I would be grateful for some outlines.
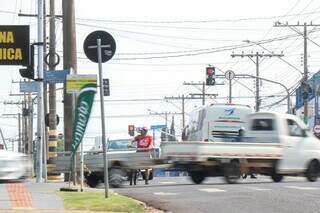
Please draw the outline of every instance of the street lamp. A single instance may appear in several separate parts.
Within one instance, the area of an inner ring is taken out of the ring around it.
[[[287,113],[290,114],[291,114],[290,100],[290,96],[289,89],[283,84],[279,82],[264,78],[255,76],[248,74],[239,74],[235,76],[239,77],[244,76],[245,78],[245,76],[258,79],[261,80],[267,81],[268,82],[277,84],[281,86],[286,89],[287,95]]]

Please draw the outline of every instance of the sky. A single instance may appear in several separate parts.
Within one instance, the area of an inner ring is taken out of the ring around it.
[[[283,83],[288,88],[293,90],[302,78],[303,66],[303,38],[296,31],[302,32],[302,28],[274,27],[276,21],[292,24],[305,23],[320,24],[320,2],[313,0],[277,0],[261,1],[245,0],[241,1],[229,0],[222,1],[210,0],[187,1],[175,0],[150,1],[146,0],[128,1],[130,0],[88,1],[81,0],[75,1],[76,13],[76,29],[78,68],[78,74],[98,74],[98,66],[87,59],[83,52],[83,41],[91,31],[102,30],[109,32],[115,39],[117,46],[116,54],[111,60],[103,64],[103,77],[110,79],[111,96],[105,98],[107,136],[111,138],[128,137],[127,130],[129,123],[138,126],[148,126],[166,123],[162,113],[168,112],[168,124],[171,125],[172,112],[181,113],[181,100],[164,100],[164,97],[176,97],[200,92],[198,87],[184,85],[184,82],[201,82],[205,80],[205,68],[209,65],[216,67],[216,74],[224,74],[228,69],[238,74],[246,74],[255,75],[256,69],[255,63],[248,57],[231,57],[231,53],[240,54],[268,53],[283,54],[282,60],[277,57],[260,57],[260,76],[269,79]],[[19,93],[18,84],[11,82],[21,80],[18,66],[1,66],[0,93],[0,111],[1,115],[0,126],[6,138],[17,138],[17,118],[4,118],[2,114],[17,113],[21,110],[18,106],[2,104],[6,101],[19,101],[20,97],[8,95]],[[19,12],[33,14],[37,13],[37,0],[1,0],[0,25],[30,25],[31,41],[37,41],[37,23],[35,18],[18,17]],[[261,81],[262,110],[286,112],[286,101],[273,105],[286,94],[284,89],[278,85]],[[254,107],[254,96],[255,88],[253,79],[239,79],[232,82],[233,103],[246,104]],[[309,76],[319,71],[319,48],[320,44],[319,27],[308,27],[308,66]],[[87,148],[91,146],[93,138],[100,134],[99,105],[99,95],[98,93],[85,138]],[[216,79],[220,85],[206,87],[206,93],[219,94],[216,98],[207,98],[206,103],[227,103],[229,84],[224,78]],[[62,58],[62,20],[57,18],[57,52]],[[186,100],[186,114],[201,105],[201,100]],[[58,90],[57,97],[58,115],[63,118],[62,93]],[[175,125],[178,135],[181,131],[181,114],[175,116]],[[62,14],[61,0],[56,2],[56,14]],[[63,133],[63,124],[59,124],[58,131]],[[61,63],[56,69],[62,69]],[[162,115],[149,115],[158,113]],[[58,84],[58,89],[63,86]]]

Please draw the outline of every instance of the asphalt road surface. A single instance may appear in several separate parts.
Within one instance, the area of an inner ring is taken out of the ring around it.
[[[208,178],[203,184],[199,185],[193,184],[188,177],[155,177],[148,185],[144,185],[144,181],[138,181],[138,186],[133,186],[125,185],[123,188],[115,189],[116,192],[142,201],[156,208],[161,209],[167,212],[180,213],[192,212],[193,213],[201,212],[236,213],[249,213],[253,212],[264,213],[278,212],[289,213],[320,213],[320,182],[307,182],[305,178],[301,177],[286,177],[283,182],[279,183],[272,182],[269,177],[261,176],[256,179],[246,179],[242,180],[237,184],[225,184],[222,178]]]

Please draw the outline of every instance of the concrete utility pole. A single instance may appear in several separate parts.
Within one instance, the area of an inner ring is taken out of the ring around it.
[[[304,69],[303,76],[301,82],[301,87],[303,88],[304,92],[308,94],[310,86],[308,84],[308,75],[307,50],[307,40],[308,38],[307,33],[307,28],[308,26],[315,27],[320,26],[319,24],[314,24],[311,22],[310,24],[304,23],[305,24],[300,24],[299,22],[296,24],[288,24],[288,22],[284,23],[282,23],[278,21],[274,25],[274,27],[288,27],[299,34],[299,35],[303,36],[304,40],[304,61],[303,59]],[[304,96],[304,121],[307,125],[308,123],[308,96]],[[298,27],[303,27],[303,33],[302,33],[295,28]]]
[[[71,74],[76,74],[77,72],[76,44],[75,18],[75,11],[74,0],[68,0],[62,2],[63,12],[63,65],[64,69],[69,69]],[[75,104],[74,101],[74,95],[66,93],[66,84],[64,87],[64,129],[65,147],[65,151],[71,151],[72,134],[73,118]],[[69,179],[68,177],[65,177],[65,181]]]
[[[28,100],[28,125],[28,145],[27,154],[29,154],[32,160],[33,158],[33,150],[34,152],[33,143],[33,102],[31,93],[29,93],[27,98]],[[30,83],[30,80],[29,81]]]
[[[22,143],[21,134],[21,113],[18,113],[18,152],[21,152]]]
[[[205,100],[206,96],[211,97],[215,97],[219,95],[217,94],[210,94],[206,93],[206,86],[205,82],[200,82],[196,83],[190,82],[184,82],[183,85],[190,85],[194,86],[202,92],[200,93],[190,93],[192,100],[193,99],[197,99],[193,97],[196,96],[197,96],[201,97],[202,101],[202,105],[205,105]],[[200,90],[198,86],[202,86],[202,87]],[[214,85],[223,85],[221,84],[217,84],[217,83]]]
[[[204,99],[201,97],[190,97],[182,95],[183,96],[172,97],[174,96],[170,97],[165,97],[165,100],[182,100],[182,108],[181,106],[182,112],[181,111],[182,116],[182,131],[185,127],[185,100]]]
[[[149,108],[148,110],[150,115],[156,115],[164,118],[165,120],[165,125],[168,126],[168,120],[168,115],[178,115],[182,113],[177,112],[163,112],[157,113],[159,112],[152,112]],[[166,132],[165,137],[166,135],[166,140],[164,141],[168,141],[168,134],[169,136],[171,135],[167,132]],[[169,129],[169,128],[167,127],[166,131],[170,130]],[[155,138],[154,134],[153,137]]]
[[[56,116],[56,86],[53,82],[53,84],[49,84],[49,129],[48,158],[47,164],[48,170],[48,174],[50,179],[54,178],[54,175],[55,165],[53,161],[53,158],[57,156],[57,132],[56,121],[57,123]],[[50,71],[55,70],[56,64],[57,66],[56,57],[56,39],[55,28],[56,30],[55,23],[55,0],[50,0],[50,22],[49,20],[50,25],[50,29],[49,58],[49,69]]]
[[[255,81],[256,92],[255,97],[255,103],[256,101],[255,107],[255,111],[258,112],[259,112],[260,108],[260,94],[259,75],[259,59],[263,57],[272,57],[276,56],[277,57],[281,57],[285,55],[281,54],[267,54],[256,52],[254,55],[253,53],[249,54],[244,54],[243,52],[240,54],[236,54],[232,53],[231,56],[234,57],[247,57],[256,64],[256,77],[257,77]],[[251,58],[255,57],[256,59],[255,61]]]
[[[37,97],[38,108],[37,113],[37,175],[36,182],[39,183],[43,181],[42,179],[43,175],[43,154],[44,134],[44,116],[43,89],[43,70],[44,66],[43,61],[44,39],[43,34],[44,36],[44,27],[43,29],[44,21],[44,2],[43,0],[39,0],[38,3],[38,78],[40,79],[39,84],[39,89]]]

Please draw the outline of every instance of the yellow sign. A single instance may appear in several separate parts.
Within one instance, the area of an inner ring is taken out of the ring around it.
[[[93,84],[97,85],[97,75],[67,75],[66,80],[66,92],[69,93],[79,93],[82,88],[86,85],[89,84]]]
[[[29,26],[21,25],[0,25],[0,65],[21,65],[26,66],[30,64],[29,59]]]

